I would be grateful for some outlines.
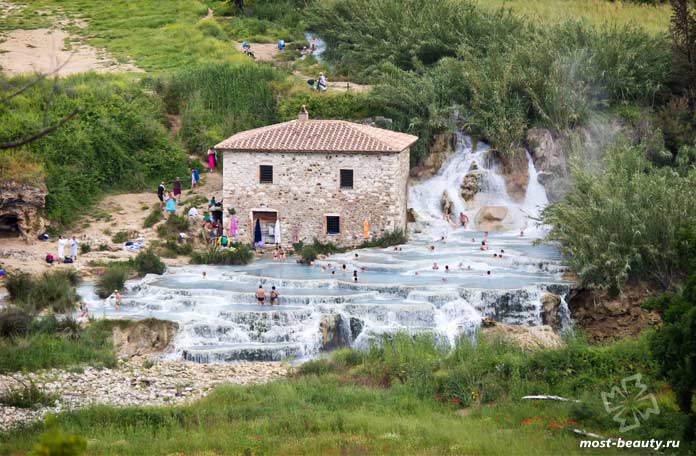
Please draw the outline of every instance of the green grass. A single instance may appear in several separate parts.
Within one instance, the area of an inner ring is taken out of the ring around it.
[[[0,396],[0,404],[12,407],[23,408],[31,408],[42,405],[47,406],[52,406],[59,397],[57,394],[48,392],[38,387],[31,381],[27,384],[21,384],[17,386],[13,386],[5,390]]]
[[[87,26],[83,29],[76,28],[72,31],[85,37],[88,44],[105,49],[121,61],[134,61],[137,66],[149,72],[169,71],[180,67],[203,62],[241,62],[247,60],[223,36],[211,32],[209,27],[196,25],[206,15],[207,7],[202,2],[191,0],[175,0],[165,3],[155,0],[144,0],[136,2],[121,0],[98,2],[87,0],[38,0],[33,2],[30,11],[17,13],[22,17],[3,27],[19,28],[27,20],[34,27],[44,24],[30,13],[37,10],[61,11],[71,17],[79,17],[86,20]]]
[[[19,371],[34,371],[46,368],[80,366],[88,365],[93,366],[116,367],[116,357],[110,341],[110,332],[104,331],[99,323],[94,323],[86,329],[71,335],[65,336],[45,331],[37,331],[24,338],[4,339],[0,338],[0,373],[5,373]]]
[[[485,8],[496,10],[501,8],[509,9],[516,15],[526,18],[539,25],[556,24],[571,20],[579,20],[591,26],[616,25],[636,25],[648,32],[655,35],[667,32],[669,27],[670,9],[668,1],[657,5],[643,4],[627,1],[589,0],[474,0],[475,3]]]
[[[289,379],[258,386],[220,386],[204,399],[188,406],[119,408],[100,406],[57,416],[53,422],[60,431],[81,436],[89,441],[89,453],[109,455],[172,454],[348,454],[435,455],[484,454],[489,455],[532,454],[598,454],[579,449],[579,441],[569,430],[577,427],[615,437],[621,434],[601,405],[600,392],[627,372],[641,372],[652,393],[660,388],[650,364],[643,361],[644,340],[624,342],[604,348],[592,348],[580,342],[573,342],[565,349],[530,354],[505,344],[480,342],[476,348],[465,343],[449,354],[425,339],[397,336],[383,346],[362,354],[349,350],[336,351],[329,360],[310,363]],[[675,409],[670,393],[656,393],[662,413],[644,422],[642,429],[623,435],[627,438],[679,438],[681,416]],[[504,382],[510,387],[493,398],[478,397],[467,404],[416,385],[436,386],[449,375],[458,375],[461,384]],[[0,454],[11,454],[31,448],[48,425],[38,424],[3,436]],[[520,400],[522,394],[545,393],[544,378],[554,372],[571,383],[560,382],[554,393],[584,400],[582,404]],[[374,381],[387,372],[395,375],[389,386]],[[566,362],[577,359],[572,373]]]

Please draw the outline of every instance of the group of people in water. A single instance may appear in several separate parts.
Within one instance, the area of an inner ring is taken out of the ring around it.
[[[256,292],[256,296],[257,304],[264,307],[267,298],[266,293],[263,287],[264,286],[260,284]],[[268,295],[269,301],[270,306],[279,305],[279,301],[280,297],[279,293],[275,286],[272,286],[269,296]]]

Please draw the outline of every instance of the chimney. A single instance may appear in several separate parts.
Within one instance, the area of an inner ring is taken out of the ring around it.
[[[308,112],[305,105],[302,105],[302,106],[299,113],[298,114],[298,121],[304,121],[308,120],[309,117]]]

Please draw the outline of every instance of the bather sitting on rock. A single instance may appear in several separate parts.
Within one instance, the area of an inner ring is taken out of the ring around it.
[[[486,251],[490,248],[486,245],[486,241],[482,241],[481,243],[480,250],[482,251]]]
[[[460,225],[466,229],[469,222],[469,220],[467,216],[462,212],[460,212]]]

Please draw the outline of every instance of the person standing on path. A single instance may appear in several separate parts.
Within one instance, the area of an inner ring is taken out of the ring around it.
[[[57,245],[57,255],[61,263],[62,261],[63,263],[65,256],[65,252],[64,254],[65,247],[67,243],[67,240],[63,238],[62,234],[59,238]]]
[[[77,259],[78,246],[79,242],[74,235],[70,241],[70,255],[74,261]]]
[[[165,188],[163,180],[159,185],[157,190],[158,198],[160,201],[160,208],[164,210],[164,200]]]
[[[200,181],[200,177],[197,167],[192,170],[191,178],[192,190],[196,190],[194,189],[198,187],[199,179]]]
[[[179,177],[176,177],[176,178],[173,185],[173,190],[174,196],[177,200],[177,202],[180,198],[181,192],[181,182]]]
[[[208,150],[207,157],[209,169],[209,172],[213,172],[215,168],[215,157],[213,149],[212,148]]]

